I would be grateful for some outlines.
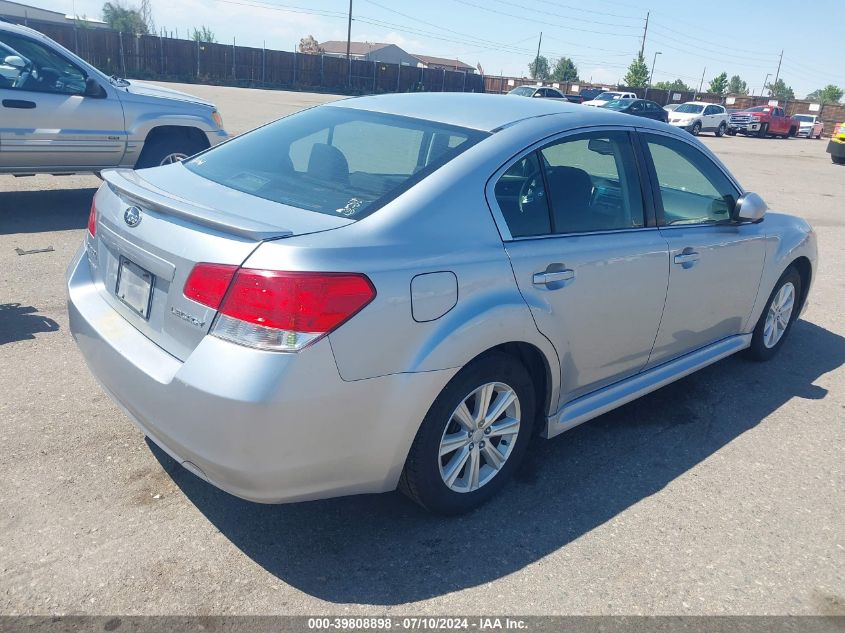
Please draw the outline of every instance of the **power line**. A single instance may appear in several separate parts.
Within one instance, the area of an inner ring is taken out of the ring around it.
[[[466,0],[453,0],[454,2],[492,13],[533,23],[537,21],[517,14],[509,13],[494,9]],[[550,26],[572,31],[617,37],[640,37],[636,35],[631,35],[602,31],[598,31],[573,27],[555,23],[545,22]]]

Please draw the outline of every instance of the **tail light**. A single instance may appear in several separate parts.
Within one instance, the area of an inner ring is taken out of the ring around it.
[[[87,226],[88,233],[93,237],[96,236],[97,224],[97,212],[96,205],[94,200],[92,200],[89,215]]]
[[[293,272],[246,269],[216,264],[199,263],[195,266],[186,282],[184,293],[186,297],[220,311],[209,333],[220,338],[251,347],[281,351],[298,351],[337,328],[356,314],[375,298],[376,292],[369,279],[364,274],[342,273]]]

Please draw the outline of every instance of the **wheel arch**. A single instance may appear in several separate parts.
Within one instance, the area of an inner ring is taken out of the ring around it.
[[[144,139],[145,145],[155,140],[172,135],[180,136],[203,145],[203,149],[209,148],[210,144],[206,133],[196,126],[188,125],[175,125],[169,124],[167,125],[158,125],[151,128],[147,133]]]
[[[497,345],[480,353],[469,362],[474,362],[492,353],[503,353],[516,359],[524,366],[531,376],[534,389],[538,420],[539,424],[535,425],[535,434],[542,430],[544,418],[550,413],[552,406],[552,394],[554,390],[554,382],[552,368],[548,358],[536,345],[522,341],[513,341]]]

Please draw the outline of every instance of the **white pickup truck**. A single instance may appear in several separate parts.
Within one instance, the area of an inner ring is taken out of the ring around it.
[[[583,105],[598,107],[603,106],[613,100],[628,99],[636,99],[638,98],[636,94],[631,92],[607,91],[599,94],[592,100],[583,102]]]

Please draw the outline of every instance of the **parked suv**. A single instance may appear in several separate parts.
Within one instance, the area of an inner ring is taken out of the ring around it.
[[[720,105],[697,102],[687,102],[679,106],[670,114],[668,122],[672,125],[686,130],[696,136],[703,131],[713,132],[718,137],[723,136],[728,126],[728,115],[724,107]]]
[[[220,115],[213,104],[193,96],[153,85],[107,76],[43,34],[26,27],[0,21],[0,173],[23,175],[38,173],[60,174],[94,172],[111,167],[145,168],[179,161],[227,138]]]

